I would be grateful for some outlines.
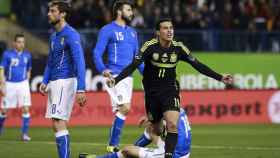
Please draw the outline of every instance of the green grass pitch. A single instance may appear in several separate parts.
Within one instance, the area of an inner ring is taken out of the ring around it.
[[[193,140],[192,147],[191,158],[280,158],[280,125],[194,125],[192,128]],[[31,128],[30,133],[32,140],[31,142],[23,142],[19,141],[20,130],[17,128],[7,128],[0,137],[0,158],[53,158],[57,157],[53,133],[50,128]],[[72,158],[77,158],[79,152],[87,152],[101,154],[105,154],[105,149],[109,127],[70,127],[71,139],[71,152]],[[143,128],[130,126],[125,127],[121,141],[122,145],[133,143],[137,137],[143,132]]]

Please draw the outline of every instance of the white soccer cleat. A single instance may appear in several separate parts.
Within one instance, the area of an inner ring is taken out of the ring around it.
[[[27,134],[23,134],[21,137],[21,140],[24,141],[30,141],[31,140],[31,136],[30,138]]]

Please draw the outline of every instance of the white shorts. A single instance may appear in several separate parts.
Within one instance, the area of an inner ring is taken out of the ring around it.
[[[105,84],[105,88],[109,95],[111,100],[112,110],[114,112],[116,112],[118,109],[118,105],[124,104],[127,103],[131,103],[132,94],[133,86],[133,78],[131,77],[126,77],[118,83],[118,84],[114,86],[116,87],[110,88],[106,85],[108,84]]]
[[[164,148],[148,148],[140,147],[139,150],[139,158],[164,158],[165,156],[165,152]],[[181,158],[189,158],[190,154],[189,152],[188,154],[180,157]]]
[[[70,118],[73,106],[75,99],[77,86],[77,82],[76,78],[70,78],[66,79],[59,79],[54,81],[50,81],[48,85],[48,100],[46,112],[45,118],[54,118],[68,121]]]
[[[5,84],[5,93],[6,93],[2,100],[1,107],[7,109],[12,108],[16,108],[18,105],[19,107],[26,106],[31,106],[31,97],[29,84],[28,80],[23,80],[25,81],[17,82],[8,82],[8,80]]]
[[[165,152],[164,148],[148,148],[140,147],[139,150],[139,158],[164,158],[165,154]]]

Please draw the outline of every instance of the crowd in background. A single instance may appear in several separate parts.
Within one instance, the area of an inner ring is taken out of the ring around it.
[[[135,0],[135,17],[131,24],[133,26],[140,28],[153,28],[155,22],[161,17],[167,15],[173,17],[175,25],[177,29],[210,29],[233,30],[250,30],[271,31],[280,30],[280,0]],[[70,23],[76,27],[82,29],[86,29],[99,28],[112,20],[111,8],[114,0],[72,0],[72,5],[73,9]],[[47,5],[48,1],[44,0],[12,0],[12,10],[18,21],[24,26],[41,29],[47,27]]]
[[[191,50],[200,51],[248,51],[246,52],[265,51],[280,52],[280,0],[133,0],[135,7],[135,16],[131,24],[139,30],[139,39],[140,43],[150,38],[154,35],[151,29],[153,29],[156,21],[163,16],[168,16],[172,17],[176,30],[176,39],[183,41],[189,46]],[[71,25],[80,30],[87,50],[91,50],[95,42],[98,30],[104,25],[112,21],[112,6],[115,0],[71,0],[72,7],[71,18],[67,20]],[[22,26],[33,32],[39,32],[38,36],[48,37],[48,30],[51,28],[48,22],[47,16],[49,0],[12,0],[12,9],[11,18]],[[146,29],[149,31],[143,31],[139,29]]]

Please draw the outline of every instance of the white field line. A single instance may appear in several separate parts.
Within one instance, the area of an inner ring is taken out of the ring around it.
[[[269,147],[251,146],[217,146],[199,145],[192,145],[192,149],[211,149],[218,150],[222,149],[229,150],[245,150],[262,151],[280,151],[280,147]],[[28,142],[14,141],[7,141],[3,140],[2,142],[0,139],[0,145],[15,144],[25,143],[30,144],[42,144],[55,145],[55,142],[47,141],[32,141]],[[106,146],[106,144],[102,143],[98,143],[80,142],[71,142],[71,145],[75,145],[73,146],[80,145],[97,146]],[[132,145],[130,144],[120,144],[123,145]]]

